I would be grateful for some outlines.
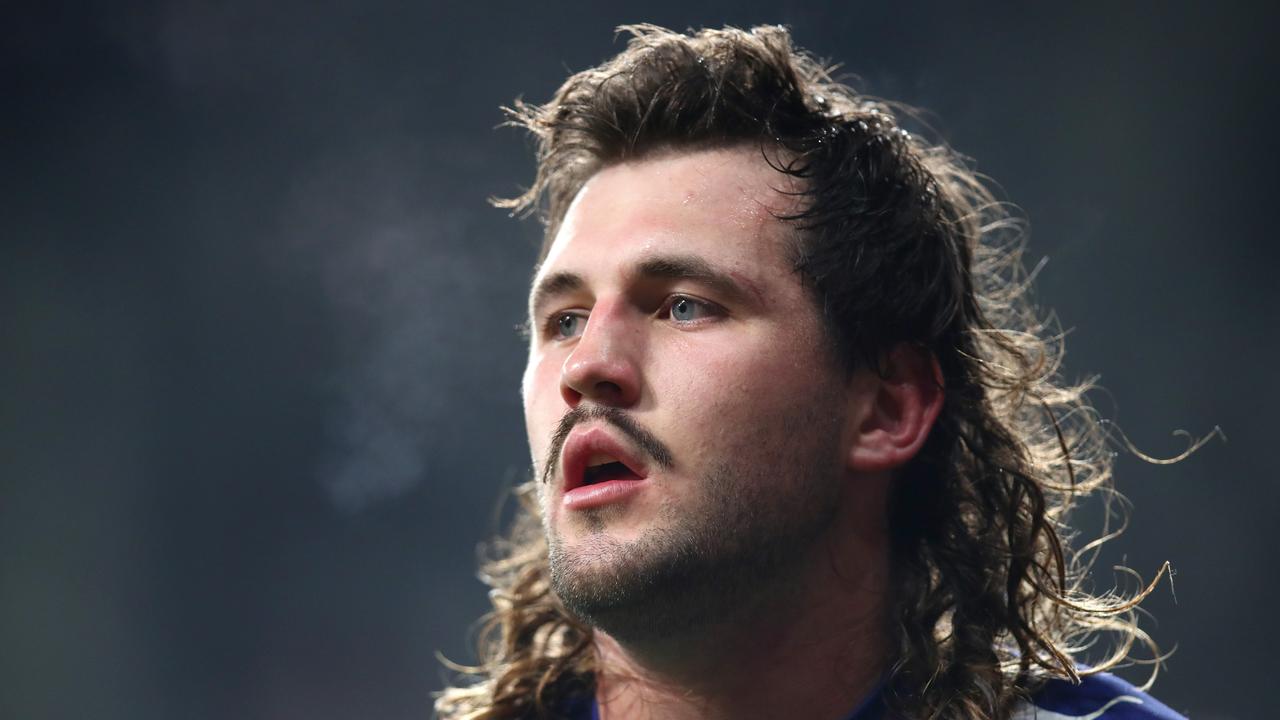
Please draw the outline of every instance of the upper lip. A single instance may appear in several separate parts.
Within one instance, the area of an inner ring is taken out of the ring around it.
[[[595,426],[574,429],[565,443],[562,453],[562,467],[564,478],[563,492],[567,492],[585,484],[585,473],[589,465],[599,465],[601,457],[607,458],[605,462],[619,462],[640,478],[647,477],[647,466],[628,445],[617,439],[602,427]]]

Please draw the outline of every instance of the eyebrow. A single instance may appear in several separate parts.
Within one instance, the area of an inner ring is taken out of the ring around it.
[[[561,271],[550,274],[538,281],[532,293],[530,303],[530,310],[533,317],[539,316],[544,305],[548,303],[554,297],[578,291],[585,287],[586,283],[582,276],[571,272]]]
[[[636,268],[635,274],[640,277],[652,279],[678,279],[689,280],[706,285],[719,292],[737,299],[742,299],[745,295],[740,285],[729,273],[718,270],[710,263],[701,257],[694,255],[665,255],[643,259]]]
[[[649,279],[688,280],[703,284],[734,299],[745,299],[747,294],[733,276],[717,269],[703,258],[695,255],[660,255],[643,259],[627,274],[631,277]],[[531,295],[531,314],[536,317],[541,314],[542,307],[556,296],[579,291],[586,287],[586,280],[580,275],[566,270],[550,274],[538,281]]]

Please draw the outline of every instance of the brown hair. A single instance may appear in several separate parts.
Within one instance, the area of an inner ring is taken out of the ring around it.
[[[1074,502],[1095,490],[1110,500],[1111,456],[1104,427],[1084,397],[1091,384],[1066,385],[1057,377],[1062,338],[1039,319],[1026,294],[1030,280],[1020,260],[1021,227],[956,153],[899,128],[901,109],[857,93],[799,50],[782,27],[710,30],[684,35],[645,24],[621,28],[633,36],[624,52],[600,66],[571,76],[546,105],[515,104],[511,123],[528,129],[538,141],[538,173],[528,192],[499,206],[540,213],[546,228],[543,256],[577,190],[600,168],[661,150],[756,145],[777,170],[802,180],[804,210],[782,219],[799,229],[793,260],[825,320],[833,346],[848,369],[871,365],[896,343],[913,343],[932,351],[941,366],[947,399],[922,452],[899,474],[890,504],[893,647],[886,700],[902,718],[1002,719],[1046,677],[1072,678],[1116,666],[1140,643],[1159,655],[1133,611],[1147,593],[1091,595],[1082,588],[1090,554],[1112,533],[1072,551],[1066,517]],[[568,615],[549,588],[546,547],[536,510],[525,485],[523,511],[483,572],[493,603],[472,683],[442,692],[436,711],[449,718],[552,717],[569,699],[591,693],[595,669],[591,630]],[[1114,639],[1109,649],[1082,670],[1077,655],[1101,634]]]

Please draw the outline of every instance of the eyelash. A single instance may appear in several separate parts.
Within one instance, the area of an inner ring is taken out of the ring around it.
[[[716,303],[684,294],[675,294],[668,297],[659,309],[660,316],[669,318],[674,305],[681,300],[690,301],[712,315],[724,315],[724,309]],[[544,337],[555,339],[568,339],[556,337],[558,323],[566,316],[576,316],[585,321],[588,315],[583,312],[556,310],[546,315],[542,320],[541,329]],[[682,324],[692,324],[700,322],[703,318],[685,321],[676,321]]]

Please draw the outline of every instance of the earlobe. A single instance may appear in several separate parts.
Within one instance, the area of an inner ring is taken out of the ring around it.
[[[927,348],[902,343],[885,355],[882,375],[872,375],[873,381],[862,387],[860,398],[850,398],[861,406],[848,454],[849,468],[861,472],[878,472],[892,470],[905,464],[919,452],[940,412],[945,398],[943,379],[936,357]]]

